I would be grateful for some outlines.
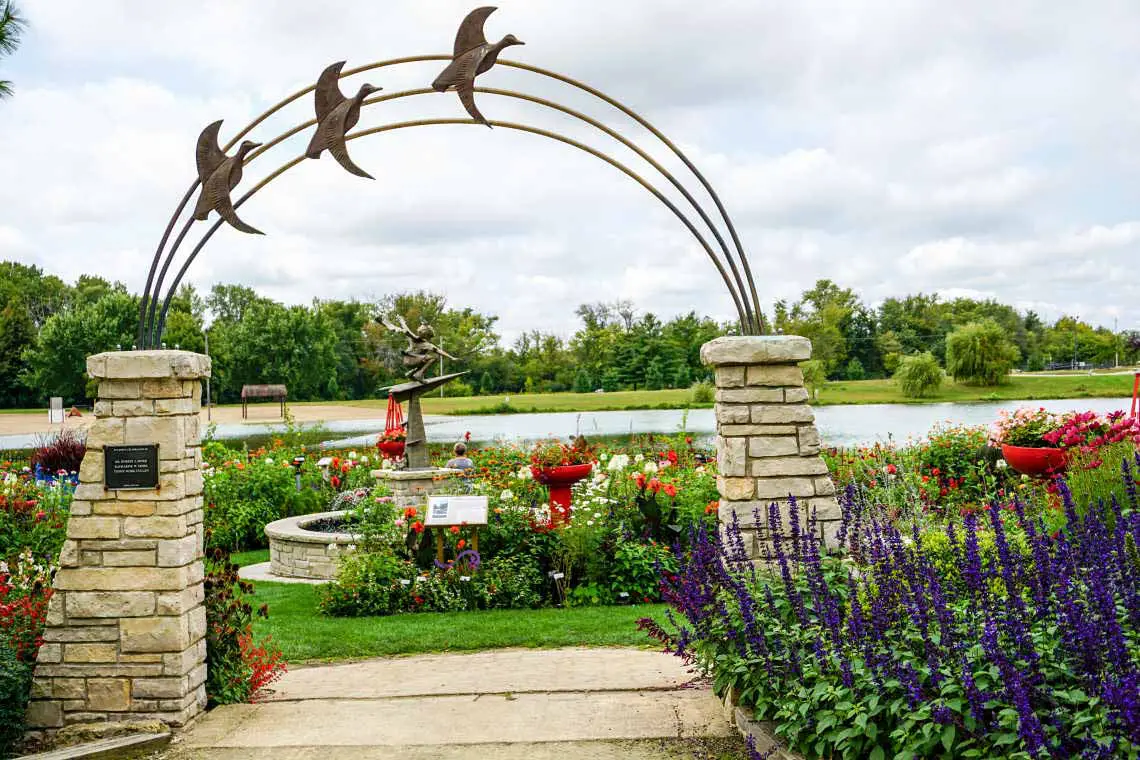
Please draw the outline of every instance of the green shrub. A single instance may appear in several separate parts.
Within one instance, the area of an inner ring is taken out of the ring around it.
[[[475,390],[472,385],[457,379],[447,383],[443,387],[445,397],[467,397],[475,395]]]
[[[911,398],[922,398],[933,394],[941,385],[943,378],[943,373],[935,357],[929,351],[925,353],[904,357],[899,361],[894,377],[904,396]]]
[[[997,385],[1003,381],[1020,358],[1020,351],[1007,337],[1002,327],[991,318],[961,326],[946,337],[946,370],[959,382],[988,386]]]
[[[324,614],[343,617],[352,617],[384,615],[402,611],[410,607],[412,593],[411,584],[417,573],[415,565],[409,561],[400,559],[389,551],[355,553],[342,558],[336,579],[324,587],[319,603],[319,610]]]
[[[805,386],[813,391],[821,389],[826,385],[827,379],[827,374],[825,364],[820,360],[809,360],[800,363],[800,366],[803,371]]]
[[[690,402],[696,404],[704,404],[713,403],[715,399],[715,389],[712,383],[705,381],[699,381],[690,386]]]
[[[9,648],[0,641],[0,757],[7,757],[15,754],[23,738],[26,705],[29,699],[32,676],[32,664],[23,661]]]

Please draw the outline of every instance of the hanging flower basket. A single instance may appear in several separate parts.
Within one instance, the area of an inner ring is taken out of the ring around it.
[[[395,400],[394,395],[390,395],[388,401],[385,432],[379,436],[377,443],[377,449],[387,459],[396,460],[403,457],[406,446],[406,430],[401,405]]]
[[[404,440],[380,440],[377,444],[377,448],[385,458],[393,460],[401,458],[404,454],[406,443]]]
[[[1003,457],[1010,467],[1020,473],[1033,477],[1039,477],[1049,474],[1062,472],[1066,469],[1068,462],[1067,452],[1063,449],[1050,447],[1026,447],[1003,444],[1001,448]]]

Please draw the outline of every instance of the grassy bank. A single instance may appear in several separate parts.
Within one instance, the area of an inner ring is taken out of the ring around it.
[[[1011,376],[1006,383],[996,387],[978,387],[946,381],[937,393],[925,399],[906,399],[892,380],[841,381],[829,383],[820,389],[814,405],[953,402],[1126,397],[1132,396],[1132,375],[1091,375],[1086,374],[1059,376],[1022,374]],[[425,397],[422,401],[424,414],[457,415],[502,413],[573,412],[645,409],[674,409],[711,407],[711,404],[692,404],[688,389],[670,389],[655,391],[624,391],[608,393],[567,393],[521,394],[449,398]],[[378,417],[387,400],[340,401],[342,405],[377,409]]]

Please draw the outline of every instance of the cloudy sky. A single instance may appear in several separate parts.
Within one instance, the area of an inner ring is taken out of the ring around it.
[[[1053,318],[1066,312],[1122,329],[1140,326],[1140,4],[1133,0],[1064,3],[1047,0],[834,0],[827,2],[632,0],[504,0],[486,25],[490,39],[511,32],[528,43],[506,56],[580,78],[637,109],[682,147],[714,184],[741,232],[766,308],[826,277],[856,289],[868,302],[915,291],[995,297]],[[347,59],[349,67],[395,57],[449,52],[458,21],[474,4],[455,0],[200,0],[174,3],[137,0],[22,0],[31,25],[21,49],[0,70],[17,90],[0,108],[0,258],[34,263],[69,280],[90,271],[139,289],[167,220],[195,176],[194,144],[201,127],[222,117],[224,141],[268,106],[305,85],[332,61]],[[224,227],[188,272],[200,289],[220,281],[245,283],[281,301],[361,297],[419,288],[445,292],[452,303],[497,313],[506,339],[528,329],[571,332],[581,302],[626,298],[665,317],[692,309],[728,319],[733,304],[699,246],[674,217],[640,186],[595,158],[539,136],[475,126],[430,126],[370,136],[349,145],[355,161],[378,178],[373,182],[348,175],[329,158],[304,162],[246,203],[239,214],[268,235],[254,238]],[[650,135],[604,104],[535,74],[499,67],[479,79],[482,86],[520,90],[578,107],[638,142],[670,169],[684,170]],[[487,117],[559,130],[611,153],[665,188],[667,183],[621,145],[564,115],[521,101],[482,94],[480,104]],[[361,117],[361,128],[410,119],[464,116],[456,95],[432,93],[370,107]],[[342,81],[347,92],[368,80],[390,92],[428,85],[442,65],[429,62],[388,67]],[[308,132],[261,156],[246,168],[246,188],[304,150]],[[306,96],[255,130],[254,139],[271,138],[313,116]],[[207,225],[198,223],[187,240],[194,244]]]

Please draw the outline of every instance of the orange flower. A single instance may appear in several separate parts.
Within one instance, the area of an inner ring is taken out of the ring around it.
[[[449,529],[452,534],[458,534],[460,530],[459,526],[453,525],[449,527]]]
[[[671,498],[676,496],[677,491],[676,487],[672,484],[666,484],[663,489],[666,496]]]
[[[462,551],[466,546],[466,542],[464,539],[460,539],[457,544],[457,548]]]
[[[417,509],[414,507],[409,507],[404,510],[404,518],[411,518],[417,516]]]
[[[714,500],[709,502],[704,510],[705,514],[717,514],[719,507],[719,501]]]

